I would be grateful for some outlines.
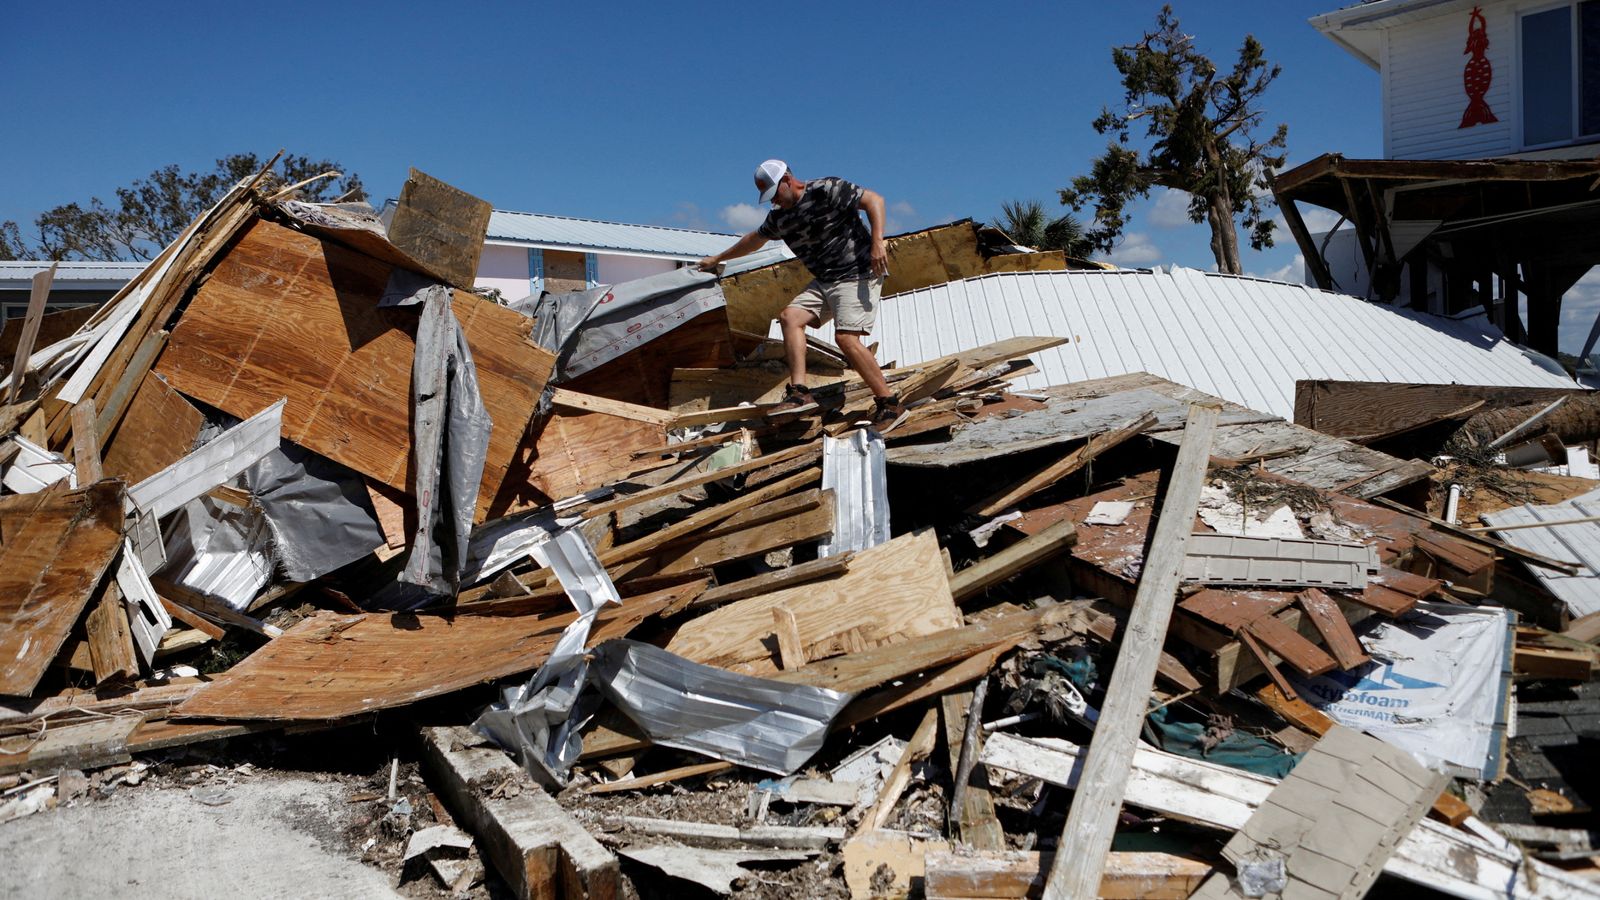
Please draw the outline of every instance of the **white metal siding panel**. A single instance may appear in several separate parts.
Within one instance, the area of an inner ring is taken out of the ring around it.
[[[1389,157],[1399,159],[1460,159],[1509,155],[1514,149],[1514,70],[1516,30],[1513,3],[1486,3],[1483,7],[1489,41],[1487,55],[1494,73],[1485,99],[1499,121],[1463,129],[1458,126],[1468,103],[1462,78],[1467,59],[1465,52],[1469,11],[1458,10],[1388,29],[1385,77],[1389,87],[1383,116]]]
[[[493,210],[486,237],[491,240],[503,240],[584,250],[613,250],[686,259],[696,259],[721,252],[731,246],[738,236],[653,226],[606,222],[544,215]]]
[[[622,256],[606,254],[596,254],[598,266],[598,283],[610,285],[658,274],[674,269],[676,265],[672,260]]]
[[[481,254],[474,283],[475,287],[499,289],[504,300],[509,301],[521,299],[529,295],[529,284],[527,250],[521,247],[486,245]]]
[[[1292,419],[1295,381],[1307,379],[1573,387],[1573,381],[1541,366],[1537,356],[1508,342],[1479,320],[1459,321],[1405,311],[1299,285],[1179,269],[1169,273],[1136,271],[1007,273],[957,281],[884,299],[872,337],[880,342],[879,359],[909,365],[1016,336],[1060,336],[1069,342],[1034,355],[1040,372],[1020,380],[1019,387],[1033,388],[1145,371],[1255,409]],[[831,340],[831,326],[820,331]]]

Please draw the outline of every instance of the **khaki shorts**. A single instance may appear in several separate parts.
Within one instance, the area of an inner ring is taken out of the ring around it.
[[[797,307],[812,313],[816,320],[813,327],[834,319],[836,331],[868,333],[875,324],[877,309],[884,281],[883,277],[827,283],[813,280],[788,306]]]

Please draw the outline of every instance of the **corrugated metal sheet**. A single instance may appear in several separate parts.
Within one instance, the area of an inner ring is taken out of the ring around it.
[[[1035,388],[1139,372],[1149,372],[1253,409],[1293,420],[1295,380],[1312,379],[1550,387],[1575,386],[1554,361],[1510,343],[1480,319],[1463,321],[1405,311],[1299,285],[1180,269],[1165,272],[1136,270],[1009,273],[966,279],[885,298],[872,338],[881,342],[877,358],[906,366],[1015,336],[1061,336],[1069,343],[1031,355],[1041,371],[1016,382],[1020,388]],[[820,335],[832,340],[832,328],[824,327]]]
[[[551,248],[597,251],[607,250],[688,260],[694,260],[718,253],[732,245],[739,235],[696,231],[655,226],[617,223],[538,214],[493,210],[486,237],[490,241],[508,241]]]
[[[1553,593],[1566,603],[1575,618],[1600,610],[1600,523],[1592,523],[1523,528],[1494,532],[1495,536],[1517,547],[1560,560],[1580,564],[1579,574],[1572,576],[1539,567],[1528,568]],[[1500,527],[1546,522],[1557,522],[1600,516],[1600,489],[1558,504],[1537,506],[1525,505],[1483,515],[1486,524]]]

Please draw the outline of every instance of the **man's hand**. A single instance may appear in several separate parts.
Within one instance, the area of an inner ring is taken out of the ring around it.
[[[697,266],[698,270],[704,272],[716,272],[720,264],[715,256],[707,256],[698,261]]]
[[[874,275],[880,277],[886,277],[889,271],[886,242],[882,238],[872,240],[870,259],[871,269]]]

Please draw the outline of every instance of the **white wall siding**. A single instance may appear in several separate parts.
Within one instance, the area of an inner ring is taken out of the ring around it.
[[[1574,387],[1555,363],[1508,342],[1480,319],[1459,321],[1404,311],[1298,285],[1180,269],[1170,273],[1140,271],[1012,273],[973,278],[885,298],[872,339],[880,341],[878,359],[908,365],[1015,336],[1059,336],[1069,343],[1032,355],[1041,371],[1018,382],[1031,388],[1146,371],[1258,410],[1292,419],[1295,381],[1308,379]],[[832,340],[831,327],[819,334]]]
[[[665,272],[677,268],[674,260],[598,254],[598,283],[603,284],[615,284]]]
[[[1458,126],[1469,102],[1463,83],[1463,72],[1469,58],[1464,51],[1468,33],[1469,9],[1454,10],[1432,18],[1396,25],[1388,30],[1383,62],[1386,92],[1384,116],[1385,143],[1390,159],[1461,159],[1510,155],[1515,151],[1517,114],[1514,107],[1516,20],[1516,3],[1483,3],[1489,44],[1486,55],[1494,72],[1485,100],[1499,121],[1463,129]]]
[[[521,299],[529,295],[528,248],[497,245],[485,245],[482,252],[475,281],[477,287],[499,289],[504,300],[509,301]]]

